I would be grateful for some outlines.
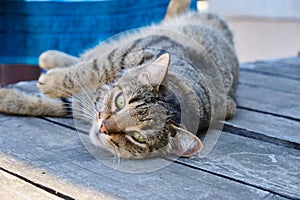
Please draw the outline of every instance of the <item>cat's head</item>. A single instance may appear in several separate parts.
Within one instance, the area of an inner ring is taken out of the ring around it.
[[[163,54],[157,60],[152,63],[143,65],[126,71],[118,81],[106,93],[104,97],[100,100],[102,105],[94,120],[90,135],[92,141],[95,145],[100,146],[123,158],[141,158],[174,154],[180,156],[190,156],[199,152],[202,148],[202,143],[196,136],[180,126],[180,106],[175,95],[164,86],[163,82],[166,78],[170,61],[170,54]]]

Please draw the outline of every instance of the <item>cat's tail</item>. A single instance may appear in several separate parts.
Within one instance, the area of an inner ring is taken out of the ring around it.
[[[182,14],[188,10],[191,2],[191,0],[170,0],[167,10],[165,15],[164,20],[166,20],[174,18],[174,17]]]
[[[61,117],[66,116],[70,114],[69,109],[63,101],[59,99],[52,99],[48,97],[39,94],[37,95],[29,95],[13,89],[0,88],[0,112],[10,114],[19,115],[38,116],[42,116]]]

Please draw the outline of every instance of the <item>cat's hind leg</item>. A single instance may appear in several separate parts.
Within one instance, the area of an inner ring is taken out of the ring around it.
[[[66,116],[70,113],[66,107],[65,103],[58,99],[52,99],[43,95],[31,95],[19,92],[19,91],[12,89],[0,88],[0,112],[10,114],[18,115],[39,116],[46,116],[61,117]]]
[[[230,120],[229,119],[233,118],[236,113],[236,103],[235,101],[232,97],[228,96],[227,95],[226,102],[226,120]]]
[[[79,62],[80,60],[79,58],[66,54],[66,53],[54,50],[50,50],[46,51],[39,56],[39,66],[42,68],[47,70],[59,67],[67,67]]]

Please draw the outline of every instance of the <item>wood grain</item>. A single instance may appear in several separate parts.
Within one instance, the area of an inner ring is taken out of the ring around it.
[[[60,126],[53,124],[41,119],[25,117],[13,117],[2,115],[0,123],[1,127],[1,139],[0,148],[1,152],[10,155],[9,159],[1,155],[1,167],[34,182],[44,186],[60,193],[74,198],[78,197],[81,190],[75,187],[74,192],[70,189],[74,185],[85,188],[89,188],[91,191],[114,198],[131,199],[151,198],[152,199],[183,199],[188,196],[194,199],[208,198],[219,199],[223,197],[229,197],[233,199],[263,198],[270,194],[268,192],[221,177],[213,175],[207,172],[187,167],[174,163],[162,169],[153,172],[136,174],[122,172],[108,167],[104,165],[88,153],[80,141],[76,131]],[[28,163],[26,166],[15,164],[19,161]],[[49,174],[56,179],[50,178],[44,174]],[[90,197],[89,190],[85,194]],[[6,137],[8,132],[10,132],[10,136]],[[83,197],[79,199],[89,199]],[[12,161],[6,161],[11,159],[13,157]],[[242,198],[239,194],[243,194]]]

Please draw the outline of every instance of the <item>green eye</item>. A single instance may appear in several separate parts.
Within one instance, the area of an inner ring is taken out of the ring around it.
[[[135,131],[131,133],[133,134],[132,135],[133,139],[137,141],[137,142],[144,143],[145,141],[144,137],[139,134],[139,133]]]
[[[120,93],[117,97],[115,101],[115,103],[116,107],[120,110],[124,108],[125,106],[125,98],[123,94],[124,93]]]

